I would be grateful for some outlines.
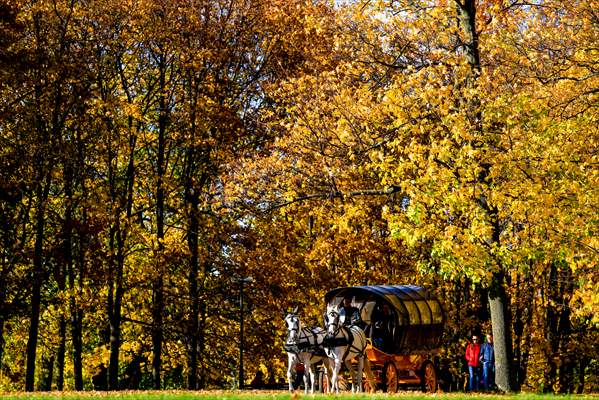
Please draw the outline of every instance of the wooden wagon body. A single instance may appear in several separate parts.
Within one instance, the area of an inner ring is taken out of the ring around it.
[[[378,388],[388,392],[396,392],[400,385],[421,387],[423,391],[435,392],[438,384],[436,367],[432,361],[442,337],[444,324],[444,314],[440,302],[424,288],[411,285],[380,285],[378,286],[360,286],[336,288],[325,295],[325,301],[328,306],[336,306],[346,297],[352,297],[352,304],[360,310],[361,323],[368,336],[372,336],[372,319],[375,310],[386,304],[391,312],[392,322],[389,334],[390,341],[384,345],[385,351],[375,346],[375,342],[370,337],[366,351]]]

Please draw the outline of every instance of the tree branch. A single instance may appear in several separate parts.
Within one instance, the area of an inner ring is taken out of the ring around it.
[[[340,198],[364,196],[386,196],[394,194],[400,191],[400,187],[396,185],[391,185],[382,189],[365,189],[345,192],[337,191],[317,193],[300,196],[285,202],[272,205],[266,209],[267,212],[276,209],[288,206],[289,205],[300,202],[318,199],[327,199]]]

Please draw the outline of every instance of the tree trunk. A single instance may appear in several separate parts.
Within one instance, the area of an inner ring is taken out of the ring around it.
[[[121,341],[120,340],[122,316],[123,281],[124,257],[124,245],[121,230],[120,223],[117,219],[116,226],[116,239],[117,245],[116,266],[114,281],[114,295],[110,319],[110,347],[109,370],[109,390],[119,390],[119,385],[118,377],[119,369],[119,358]]]
[[[109,390],[119,390],[119,381],[118,377],[119,369],[120,339],[121,308],[121,300],[116,298],[110,322],[110,345],[109,368]],[[122,291],[117,287],[115,297],[120,298],[119,292]]]
[[[519,391],[526,377],[528,361],[530,353],[530,335],[525,334],[525,329],[530,329],[534,307],[534,300],[533,296],[534,290],[531,290],[534,284],[529,273],[525,274],[518,273],[517,278],[516,291],[518,298],[513,302],[515,306],[515,311],[513,317],[514,347],[514,378],[515,390]]]
[[[5,342],[3,334],[4,330],[4,316],[0,316],[0,371],[2,371],[3,365],[2,361],[3,359],[3,353]]]
[[[546,309],[545,336],[548,346],[546,352],[546,356],[548,367],[544,372],[544,379],[543,392],[548,393],[553,392],[557,382],[557,370],[558,372],[557,360],[559,348],[559,335],[558,331],[559,323],[559,316],[553,306],[549,305]],[[556,289],[557,279],[557,269],[555,263],[551,262],[548,269],[549,273],[546,284],[545,293],[547,297],[546,303],[549,304],[552,300],[556,299],[557,287]]]
[[[509,317],[508,310],[508,301],[503,284],[503,275],[494,273],[492,285],[489,291],[489,302],[490,306],[493,332],[495,356],[495,368],[496,370],[495,381],[500,391],[509,392],[513,391],[511,368],[512,355],[511,348],[511,340]]]
[[[57,356],[57,373],[56,384],[57,390],[62,391],[64,386],[64,370],[65,364],[66,342],[66,331],[67,323],[64,315],[60,315],[59,332],[60,341]]]
[[[43,247],[45,220],[45,215],[46,201],[48,194],[50,183],[50,176],[47,174],[43,183],[39,182],[36,192],[36,229],[33,262],[33,276],[31,300],[30,324],[26,351],[27,355],[25,391],[34,391],[36,355],[39,325],[41,298],[41,289],[44,277],[43,262]]]
[[[205,301],[200,301],[200,316],[199,320],[198,343],[198,363],[200,371],[199,389],[205,389],[206,385],[206,371],[204,367],[204,357],[206,345],[205,336],[205,329],[207,314]]]
[[[530,357],[532,344],[531,341],[531,335],[526,335],[523,340],[522,349],[522,354],[520,359],[519,370],[517,371],[518,375],[518,379],[516,383],[516,388],[519,389],[525,382],[528,370],[528,366]],[[531,326],[532,314],[532,310],[531,310],[528,317],[526,326],[529,327]]]
[[[156,391],[161,389],[161,354],[163,337],[162,326],[163,320],[162,316],[163,304],[163,281],[162,277],[157,277],[153,283],[153,307],[152,311],[153,321],[152,334],[153,356],[152,369],[153,387]]]
[[[82,322],[83,316],[75,293],[76,289],[75,284],[75,272],[70,270],[69,277],[69,287],[71,294],[70,308],[71,310],[71,332],[73,348],[73,368],[75,384],[75,389],[79,391],[83,390],[82,351]],[[81,289],[82,281],[82,276],[84,268],[86,243],[84,239],[80,237],[79,251],[79,255],[77,259],[77,271],[79,271],[79,289]],[[84,224],[87,222],[84,216]],[[83,291],[79,290],[79,294]]]
[[[504,278],[503,273],[494,273],[489,291],[489,302],[494,339],[494,345],[496,357],[496,384],[501,391],[509,392],[514,390],[511,364],[512,360],[511,325],[508,301],[504,286]],[[465,57],[471,69],[471,74],[467,77],[466,86],[473,89],[481,71],[478,35],[476,28],[476,0],[455,0],[458,19],[463,35],[463,48],[465,52]],[[479,146],[485,141],[482,123],[481,102],[475,95],[474,98],[467,100],[465,105],[467,114],[475,134],[474,146]],[[500,229],[496,210],[489,206],[485,198],[481,198],[480,205],[485,211],[494,225],[492,240],[493,244],[500,244]],[[480,185],[487,185],[486,178],[489,174],[488,166],[482,165],[483,171],[479,180]]]
[[[559,393],[564,394],[573,392],[573,366],[570,357],[568,347],[570,340],[571,329],[569,308],[563,307],[560,313],[560,320],[558,329],[559,331],[560,342],[558,351],[559,353],[560,364],[558,372],[558,381]],[[565,301],[563,297],[561,301]]]
[[[163,283],[164,261],[163,257],[164,249],[164,209],[165,193],[163,183],[165,171],[165,151],[167,116],[167,109],[165,89],[166,85],[166,68],[164,55],[159,55],[159,70],[159,107],[158,130],[157,169],[156,204],[156,212],[157,234],[158,247],[156,257],[156,272],[157,276],[153,282],[152,333],[153,355],[153,387],[157,390],[161,389],[161,356],[163,337],[163,314],[164,304]]]
[[[73,169],[70,164],[72,161],[68,154],[63,160],[63,175],[65,198],[64,220],[62,228],[62,235],[63,257],[62,261],[59,265],[59,268],[56,279],[61,293],[66,293],[66,276],[72,272],[72,219],[73,197],[72,183],[73,181]],[[60,317],[59,332],[60,342],[57,357],[57,389],[62,392],[64,385],[65,354],[66,352],[66,337],[67,323],[65,315],[66,311],[63,309]],[[72,296],[71,292],[68,297]]]
[[[44,391],[51,391],[52,389],[53,374],[54,362],[54,356],[50,356],[49,358],[42,357],[42,364],[44,376],[43,375],[42,381],[39,386],[39,390]]]
[[[17,204],[21,201],[22,193],[14,193],[6,193],[0,194],[0,371],[2,371],[2,362],[5,343],[4,332],[5,322],[14,311],[9,309],[10,305],[7,302],[7,297],[9,273],[13,269],[14,261],[20,249],[24,248],[22,243],[17,250],[18,221],[25,221],[25,215],[29,214],[29,210],[21,209],[23,214],[19,216],[16,210]]]
[[[116,186],[116,173],[113,164],[115,156],[110,147],[108,151],[109,180],[111,199],[113,206],[113,217],[116,219],[110,228],[109,245],[111,257],[110,257],[108,297],[109,337],[110,349],[108,373],[108,386],[109,390],[119,390],[119,376],[120,332],[121,314],[123,263],[123,240],[121,230],[120,206],[118,193]]]
[[[119,360],[121,341],[122,303],[124,294],[123,279],[128,231],[131,222],[133,198],[133,189],[135,174],[135,166],[134,161],[136,141],[136,135],[132,132],[134,121],[129,117],[128,127],[130,132],[128,162],[125,179],[127,183],[123,192],[118,192],[116,184],[117,180],[116,173],[113,163],[116,156],[109,149],[109,182],[111,189],[111,199],[114,206],[113,210],[115,221],[111,227],[110,238],[110,244],[111,254],[115,254],[110,261],[109,291],[108,300],[109,334],[110,351],[108,373],[108,390],[119,390]],[[125,223],[121,223],[121,214],[124,209],[126,213]]]
[[[82,351],[82,314],[75,303],[71,305],[75,308],[72,312],[71,319],[71,332],[73,344],[73,368],[75,384],[75,390],[79,391],[83,390]]]
[[[187,386],[189,390],[197,390],[197,367],[198,353],[199,303],[198,282],[197,284],[199,266],[198,232],[199,228],[198,211],[199,195],[190,187],[188,196],[190,208],[188,238],[188,244],[190,253],[189,291],[191,302],[191,314],[189,332],[190,340],[188,358],[188,369]]]
[[[570,320],[570,310],[568,304],[574,289],[572,275],[570,267],[564,263],[553,261],[549,266],[549,274],[546,284],[547,301],[546,322],[545,326],[549,352],[546,357],[549,367],[545,373],[545,391],[564,393],[572,392],[573,369],[568,348],[572,339],[571,335],[572,331]]]
[[[586,369],[590,362],[590,358],[588,357],[582,357],[579,362],[579,367],[578,374],[579,380],[578,384],[579,384],[576,391],[577,394],[581,394],[584,392],[585,380]]]
[[[111,356],[114,350],[118,351],[113,345],[111,340],[112,332],[114,308],[114,302],[115,292],[114,288],[115,284],[116,259],[115,252],[115,224],[111,224],[109,231],[109,252],[110,256],[108,260],[108,273],[107,284],[108,288],[106,309],[108,317],[108,326],[106,330],[104,328],[102,338],[105,343],[110,345],[110,352],[108,370],[108,390],[116,390],[118,387],[118,352],[116,357]]]
[[[4,336],[4,328],[5,320],[8,318],[9,312],[6,308],[7,308],[6,299],[7,286],[6,281],[6,276],[5,272],[8,268],[3,255],[2,256],[0,267],[1,268],[0,273],[0,371],[2,371],[2,367],[3,353],[5,343]]]

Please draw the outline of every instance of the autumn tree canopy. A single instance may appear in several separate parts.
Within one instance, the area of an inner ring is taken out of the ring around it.
[[[279,309],[299,305],[303,322],[321,325],[323,294],[333,287],[369,284],[422,284],[435,292],[446,312],[445,336],[439,353],[457,377],[462,371],[465,337],[491,330],[496,336],[497,380],[500,389],[566,392],[597,391],[599,307],[598,243],[599,174],[597,154],[599,117],[599,4],[594,0],[521,2],[513,0],[376,0],[336,1],[269,0],[205,1],[130,0],[124,1],[0,0],[0,389],[15,390],[238,387],[239,278],[251,276],[254,282],[245,287],[246,355],[261,362],[245,366],[247,378],[259,369],[275,379],[283,377],[285,331]]]

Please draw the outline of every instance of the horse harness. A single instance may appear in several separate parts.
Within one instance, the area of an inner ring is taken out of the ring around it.
[[[332,337],[325,336],[324,347],[331,349],[337,347],[343,346],[347,346],[345,350],[342,358],[342,362],[345,362],[346,359],[351,350],[355,350],[355,351],[360,357],[364,356],[364,348],[360,349],[353,344],[354,340],[354,335],[351,330],[351,328],[344,325],[340,325],[334,332]],[[342,337],[336,337],[339,332],[342,332]]]
[[[314,329],[306,328],[301,329],[298,333],[298,340],[294,341],[287,341],[284,346],[285,351],[297,355],[302,352],[306,352],[311,353],[314,355],[320,355],[319,350],[322,350],[322,346],[318,342],[318,333]],[[295,328],[289,329],[290,333],[299,328]],[[307,340],[302,340],[302,334]],[[312,338],[313,342],[309,339]]]

